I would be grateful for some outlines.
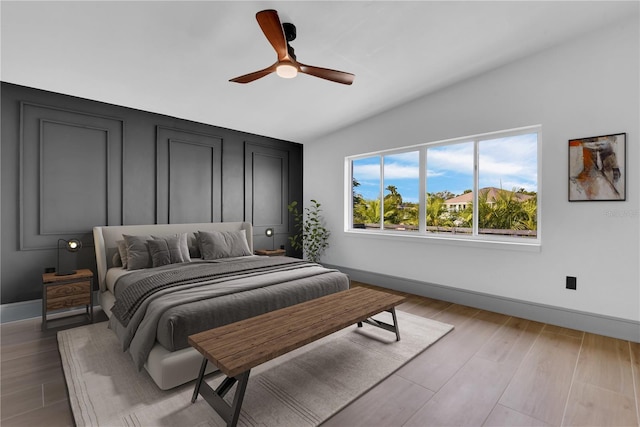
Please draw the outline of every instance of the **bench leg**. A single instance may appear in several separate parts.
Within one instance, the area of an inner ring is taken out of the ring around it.
[[[391,311],[396,337],[396,341],[400,341],[400,336],[399,329],[395,307],[394,307],[389,311]]]
[[[358,322],[358,327],[362,327],[363,322],[395,333],[396,337],[396,341],[400,341],[400,336],[398,323],[396,314],[394,306],[393,308],[386,310],[392,314],[393,321],[393,325],[380,321],[370,318],[366,319],[362,322]]]
[[[207,364],[207,359],[203,358],[199,376],[195,386],[194,393],[192,397],[192,404],[196,401],[198,394],[202,396],[205,400],[227,423],[227,427],[235,427],[238,421],[250,373],[249,370],[235,377],[226,377],[220,385],[215,390],[203,380],[205,371]],[[238,382],[232,403],[230,406],[224,399],[225,396],[236,382]]]
[[[199,373],[198,379],[197,379],[193,395],[192,396],[191,403],[195,403],[196,400],[199,393],[200,387],[203,381],[205,371],[207,366],[208,360],[205,356],[203,359]]]

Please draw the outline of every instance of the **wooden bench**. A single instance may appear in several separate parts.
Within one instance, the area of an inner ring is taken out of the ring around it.
[[[200,394],[230,426],[236,426],[251,369],[261,364],[356,323],[360,327],[367,323],[396,333],[396,340],[400,340],[395,307],[404,301],[407,297],[362,287],[355,287],[348,290],[339,292],[275,311],[189,336],[188,342],[204,356],[192,399],[194,403]],[[208,361],[212,363],[227,376],[215,390],[203,380]],[[369,318],[383,311],[388,311],[392,314],[393,325]],[[232,404],[228,404],[223,398],[237,381],[238,383]]]

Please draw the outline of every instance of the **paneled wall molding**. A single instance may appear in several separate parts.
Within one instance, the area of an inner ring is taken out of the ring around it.
[[[222,138],[216,135],[184,130],[157,126],[156,179],[157,198],[156,219],[157,224],[170,223],[222,222]]]
[[[76,127],[104,134],[105,143],[102,150],[106,153],[106,181],[109,182],[109,148],[107,142],[109,139],[109,129],[107,128],[89,126],[68,122],[44,119],[40,119],[40,136],[39,140],[40,152],[40,167],[39,171],[40,181],[40,202],[39,223],[40,235],[52,235],[56,236],[65,235],[81,235],[87,231],[79,227],[78,221],[71,221],[65,225],[73,226],[67,229],[60,229],[60,224],[52,221],[52,218],[57,221],[56,212],[46,212],[49,205],[48,200],[59,195],[52,196],[52,192],[55,188],[49,190],[49,183],[46,177],[56,171],[47,169],[53,169],[49,163],[44,160],[47,158],[46,152],[52,149],[44,143],[47,138],[47,126]],[[104,219],[108,218],[108,206],[109,202],[106,196],[108,192],[108,186],[105,186],[102,192],[95,193],[96,196],[103,196],[99,199],[104,202]],[[72,163],[68,163],[59,169],[66,168],[71,175],[76,165]],[[78,209],[78,201],[60,200],[59,203],[71,203]]]
[[[95,225],[122,225],[123,213],[122,174],[124,135],[124,121],[118,118],[22,101],[20,105],[20,171],[19,175],[20,235],[20,250],[56,249],[58,239],[78,238],[88,245],[92,244],[90,230]]]
[[[289,226],[287,206],[289,202],[289,151],[272,147],[263,144],[245,141],[245,220],[253,223],[254,232],[259,235],[264,233],[267,228],[273,228],[276,234],[289,233]]]

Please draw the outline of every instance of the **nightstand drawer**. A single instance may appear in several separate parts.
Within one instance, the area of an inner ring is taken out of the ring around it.
[[[89,305],[91,302],[91,281],[83,281],[81,282],[77,282],[58,285],[51,285],[46,288],[46,309],[47,311],[73,307],[83,305]]]
[[[47,311],[60,309],[65,308],[69,308],[84,305],[88,305],[91,303],[89,294],[85,294],[83,295],[74,295],[57,298],[47,299],[46,309]]]

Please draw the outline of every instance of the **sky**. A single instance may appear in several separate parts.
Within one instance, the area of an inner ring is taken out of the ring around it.
[[[478,146],[479,154],[479,188],[490,186],[510,190],[523,188],[528,191],[537,191],[537,134],[533,133],[480,141]],[[448,191],[456,195],[462,194],[466,190],[473,188],[473,161],[474,141],[463,141],[453,144],[427,146],[427,193]],[[405,202],[419,202],[419,153],[419,148],[409,153],[384,155],[384,188],[390,185],[395,185]],[[380,155],[353,160],[353,176],[361,185],[355,190],[366,199],[375,199],[379,197],[380,181]]]

